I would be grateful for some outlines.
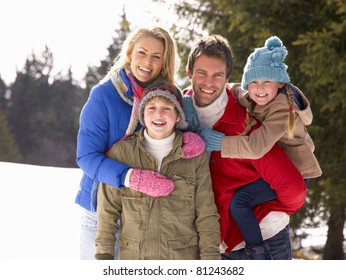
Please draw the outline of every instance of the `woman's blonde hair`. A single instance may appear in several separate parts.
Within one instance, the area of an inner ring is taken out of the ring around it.
[[[165,80],[171,84],[174,84],[174,79],[175,71],[179,66],[179,59],[177,54],[176,45],[175,41],[169,33],[164,29],[160,27],[155,27],[153,28],[139,28],[130,33],[124,42],[123,42],[121,51],[115,59],[113,65],[104,78],[104,80],[109,78],[115,71],[121,68],[129,69],[131,64],[131,55],[133,51],[135,45],[141,37],[146,37],[148,36],[159,40],[163,43],[164,47],[163,60],[163,67],[161,73],[161,78]]]
[[[294,139],[294,114],[293,110],[294,98],[292,90],[285,83],[284,88],[288,102],[288,109],[289,113],[288,116],[287,129],[287,133],[288,139]],[[256,104],[253,100],[250,99],[250,104],[247,109],[246,112],[246,126],[244,130],[240,135],[246,135],[257,122],[253,115]]]

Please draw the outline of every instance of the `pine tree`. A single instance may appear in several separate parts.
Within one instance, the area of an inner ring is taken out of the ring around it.
[[[50,75],[53,67],[53,56],[48,47],[39,56],[32,54],[27,60],[22,72],[17,72],[17,77],[11,88],[11,94],[9,110],[9,118],[11,127],[23,157],[23,162],[31,164],[70,167],[75,167],[76,137],[78,129],[78,119],[80,111],[86,99],[83,95],[82,89],[73,80],[71,71],[70,69],[66,77],[60,73],[54,76]]]
[[[1,78],[1,74],[0,77],[0,111],[1,109],[4,113],[7,107],[8,98],[6,98],[7,92],[7,87],[5,83]]]
[[[104,59],[100,61],[100,66],[89,66],[85,78],[86,88],[86,92],[90,91],[91,87],[98,83],[106,74],[109,70],[114,60],[117,56],[121,50],[123,43],[130,31],[129,24],[126,18],[125,9],[121,18],[120,27],[119,29],[115,30],[115,35],[114,35],[112,44],[107,48],[108,54]]]
[[[22,158],[22,157],[16,144],[13,136],[9,129],[7,121],[4,114],[3,114],[1,110],[0,111],[0,161],[11,162],[21,162]]]
[[[10,105],[9,109],[8,120],[15,137],[15,139],[23,156],[24,163],[32,163],[27,160],[28,155],[34,151],[42,137],[43,130],[45,126],[46,118],[44,111],[49,98],[49,87],[50,89],[49,79],[53,66],[53,57],[47,46],[45,50],[42,54],[42,56],[37,56],[33,54],[27,58],[24,68],[22,72],[17,72],[17,76],[13,84],[10,88],[11,92]]]

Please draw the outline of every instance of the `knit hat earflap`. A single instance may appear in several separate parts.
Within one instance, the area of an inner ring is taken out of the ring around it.
[[[188,126],[183,108],[182,97],[181,91],[177,87],[173,85],[169,85],[166,81],[160,81],[152,84],[145,88],[144,93],[143,91],[142,99],[139,105],[139,118],[140,122],[144,127],[144,111],[145,105],[152,97],[161,96],[166,98],[172,102],[177,110],[180,118],[180,121],[176,124],[176,128],[184,130]]]
[[[280,39],[276,36],[272,36],[265,41],[264,47],[260,48],[256,48],[254,52],[248,57],[247,62],[244,68],[241,85],[243,89],[247,90],[250,83],[256,80],[265,79],[273,81],[286,83],[290,83],[290,79],[287,70],[287,66],[284,62],[288,52]]]

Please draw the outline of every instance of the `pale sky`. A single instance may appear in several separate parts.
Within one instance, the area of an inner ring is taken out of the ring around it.
[[[61,70],[65,72],[71,64],[74,77],[78,80],[84,76],[88,65],[95,65],[107,55],[107,47],[111,44],[114,32],[120,22],[124,3],[128,21],[133,25],[130,27],[157,25],[157,19],[162,27],[168,28],[173,19],[173,12],[169,11],[160,4],[153,4],[151,0],[63,0],[0,0],[0,32],[1,36],[0,51],[0,75],[7,85],[13,81],[16,74],[16,69],[22,70],[26,59],[32,52],[39,54],[44,50],[44,46],[48,45],[53,54],[56,72]]]

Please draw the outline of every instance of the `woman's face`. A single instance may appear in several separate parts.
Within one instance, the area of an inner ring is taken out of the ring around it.
[[[161,41],[150,36],[145,36],[140,38],[134,46],[131,56],[131,70],[135,77],[141,85],[141,86],[145,86],[149,84],[159,75],[162,70],[163,66],[163,62],[164,46]]]

